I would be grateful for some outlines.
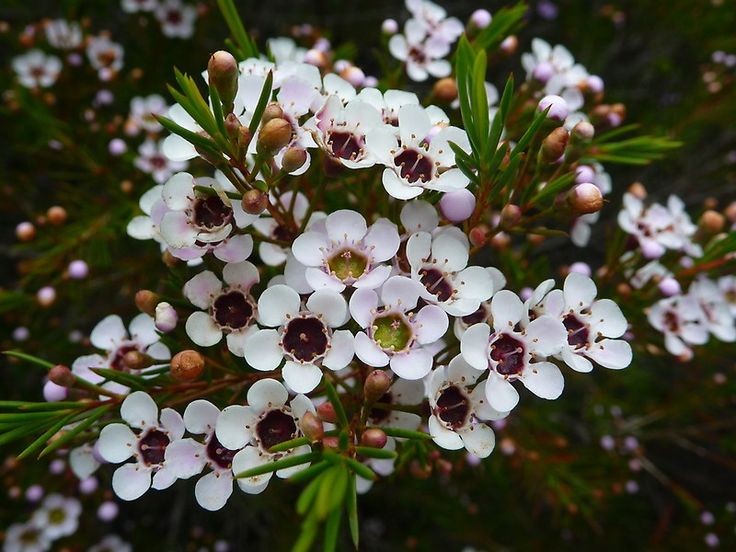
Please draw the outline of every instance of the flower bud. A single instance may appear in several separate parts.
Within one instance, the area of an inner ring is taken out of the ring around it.
[[[325,436],[322,440],[322,444],[324,448],[336,450],[339,449],[339,440],[337,436]]]
[[[192,350],[185,350],[179,352],[172,358],[171,363],[170,373],[173,378],[180,381],[192,381],[198,378],[204,370],[205,364],[205,359],[199,352]]]
[[[452,222],[457,223],[467,220],[474,212],[476,205],[476,199],[473,193],[466,189],[461,189],[454,191],[444,193],[440,199],[439,206],[443,216]]]
[[[70,262],[67,268],[67,273],[70,278],[75,279],[84,279],[88,275],[89,271],[88,265],[85,261],[81,260],[74,260]]]
[[[364,384],[364,399],[366,404],[372,404],[379,400],[388,390],[392,383],[392,377],[387,371],[380,369],[375,369],[367,375]]]
[[[490,245],[495,249],[500,250],[504,250],[510,245],[511,241],[511,237],[507,233],[503,232],[497,232],[490,240]]]
[[[575,171],[575,181],[577,184],[584,183],[593,182],[595,178],[595,172],[591,166],[585,165],[579,165]]]
[[[387,35],[392,35],[398,32],[399,27],[397,21],[389,18],[383,21],[381,28],[382,32]]]
[[[178,321],[178,314],[171,304],[167,302],[162,302],[155,306],[155,312],[154,316],[156,329],[163,333],[167,333],[172,331],[176,328]]]
[[[487,242],[490,229],[486,224],[479,224],[471,229],[468,235],[470,243],[474,246],[479,247],[485,245]]]
[[[522,215],[521,210],[518,205],[512,204],[508,204],[503,207],[501,214],[501,221],[503,226],[507,228],[515,226],[519,221]]]
[[[330,423],[337,423],[337,416],[334,407],[331,402],[327,401],[317,406],[316,411],[317,415],[322,421]]]
[[[238,144],[240,129],[242,125],[238,117],[233,113],[229,113],[225,118],[225,129],[228,136],[231,142],[235,144]]]
[[[27,242],[33,240],[36,235],[36,231],[35,227],[30,221],[25,221],[18,224],[15,230],[16,236],[19,240],[23,242]]]
[[[648,194],[646,188],[639,182],[633,182],[629,187],[627,191],[637,198],[641,200],[645,200]]]
[[[369,428],[364,431],[361,436],[361,444],[365,446],[380,449],[385,447],[388,438],[386,434],[381,428]]]
[[[592,183],[583,183],[577,185],[568,192],[567,199],[569,204],[577,215],[599,212],[603,205],[603,198],[600,189]]]
[[[458,88],[455,79],[451,77],[445,77],[436,82],[433,88],[433,93],[439,102],[448,104],[454,101],[458,96]]]
[[[304,63],[318,67],[326,67],[328,59],[326,55],[323,51],[313,48],[305,52],[304,59]]]
[[[409,472],[414,478],[419,479],[428,479],[431,475],[432,469],[431,465],[427,464],[422,465],[418,460],[412,460],[410,464]]]
[[[294,146],[287,149],[282,158],[282,170],[288,173],[293,172],[303,167],[307,160],[307,153],[305,149],[297,146]]]
[[[239,72],[238,64],[235,58],[228,52],[221,50],[214,53],[210,58],[208,64],[208,76],[209,86],[215,88],[223,105],[224,111],[228,113],[232,112],[234,99],[237,93]]]
[[[257,215],[263,212],[267,207],[269,199],[267,194],[259,190],[253,189],[244,192],[241,203],[243,209],[247,214]]]
[[[141,370],[149,367],[154,364],[154,359],[148,355],[137,350],[131,350],[124,354],[122,361],[125,366],[126,367],[131,370]]]
[[[239,159],[244,159],[247,153],[249,147],[252,140],[252,134],[247,126],[242,126],[239,128],[237,140]]]
[[[500,45],[500,50],[504,53],[508,55],[512,55],[517,51],[519,43],[518,38],[514,35],[510,35],[503,40]]]
[[[53,402],[62,401],[66,399],[68,395],[67,388],[59,385],[51,381],[47,381],[43,387],[43,393],[44,399],[48,402]]]
[[[578,273],[590,277],[592,273],[591,268],[587,263],[581,261],[572,263],[569,267],[569,273]]]
[[[573,137],[578,139],[583,142],[588,142],[594,138],[595,134],[595,130],[594,126],[590,123],[586,121],[582,121],[573,126],[572,133]]]
[[[137,308],[142,312],[151,316],[155,315],[156,306],[160,300],[159,296],[155,293],[149,290],[139,290],[135,295],[135,303]]]
[[[570,112],[566,101],[561,97],[557,95],[547,95],[541,99],[538,105],[538,111],[545,111],[549,106],[549,110],[547,113],[547,117],[552,120],[561,122],[565,120]]]
[[[470,19],[470,23],[478,29],[485,29],[491,23],[492,17],[491,13],[485,9],[477,9],[471,14]]]
[[[272,102],[266,106],[263,113],[260,124],[263,125],[272,120],[272,119],[283,118],[284,113],[282,107],[278,103]]]
[[[366,76],[362,69],[358,67],[352,65],[341,72],[340,76],[355,87],[359,87],[362,86],[365,80]]]
[[[726,208],[724,212],[726,216],[730,222],[736,222],[736,202],[731,202]]]
[[[43,307],[49,307],[55,302],[56,298],[56,292],[54,288],[50,286],[45,286],[38,290],[36,296],[38,303]]]
[[[68,367],[63,365],[57,365],[49,370],[48,379],[55,384],[67,388],[69,388],[74,386],[76,378]]]
[[[658,283],[658,287],[660,291],[664,296],[669,297],[680,294],[681,292],[681,287],[678,281],[674,277],[666,276]]]
[[[67,212],[63,207],[59,206],[51,206],[47,211],[46,215],[48,220],[52,225],[59,226],[65,223],[67,219]]]
[[[537,81],[542,84],[546,84],[549,80],[554,74],[555,70],[552,64],[546,61],[542,61],[533,68],[532,73],[532,77]]]
[[[718,233],[724,228],[726,221],[724,215],[714,210],[705,210],[701,216],[699,223],[700,228],[709,233],[714,234]]]
[[[302,417],[300,421],[300,428],[303,434],[313,442],[321,440],[324,435],[324,429],[323,422],[314,413],[307,411]]]
[[[563,156],[569,140],[569,135],[567,131],[564,127],[557,127],[543,140],[541,148],[541,154],[542,160],[548,163],[552,163],[557,161]]]
[[[288,145],[292,138],[292,134],[293,130],[291,124],[286,120],[282,118],[275,118],[270,120],[262,126],[258,137],[257,150],[264,153],[273,153]]]

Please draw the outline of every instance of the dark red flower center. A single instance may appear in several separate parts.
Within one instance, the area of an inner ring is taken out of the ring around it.
[[[147,465],[163,464],[165,450],[170,442],[170,440],[167,434],[157,429],[151,429],[140,439],[138,444],[140,453],[143,460]]]
[[[125,342],[116,349],[110,364],[110,368],[117,371],[128,371],[129,369],[124,360],[125,355],[130,352],[140,350],[137,344],[133,342]]]
[[[563,324],[567,330],[568,334],[568,344],[572,347],[577,348],[582,347],[588,344],[589,336],[589,330],[588,325],[581,321],[573,314],[567,314],[563,319]]]
[[[257,423],[256,430],[256,434],[263,448],[267,450],[276,445],[296,437],[297,431],[296,423],[291,415],[287,414],[280,410],[271,410]]]
[[[209,196],[197,198],[194,203],[193,212],[193,223],[200,228],[207,230],[213,230],[221,228],[231,220],[233,215],[231,207],[225,204],[219,196],[215,195],[207,195]]]
[[[335,131],[330,133],[327,142],[330,148],[332,155],[341,159],[354,160],[358,159],[363,156],[363,147],[361,138],[352,133],[344,131]]]
[[[478,309],[474,312],[461,318],[462,322],[468,326],[483,322],[488,318],[488,314],[487,309],[485,305],[481,304]]]
[[[419,271],[420,279],[421,282],[429,293],[435,295],[440,302],[445,302],[451,298],[454,290],[452,285],[447,280],[442,272],[435,268],[424,268]]]
[[[219,326],[234,331],[244,328],[252,322],[254,313],[254,309],[252,301],[241,290],[231,290],[215,298],[212,308],[212,315]]]
[[[426,182],[432,179],[432,175],[433,165],[431,159],[426,156],[415,149],[406,149],[394,158],[395,165],[400,168],[400,173],[401,177],[412,183],[419,181]]]
[[[312,316],[306,316],[293,319],[286,325],[282,339],[282,346],[295,360],[303,362],[311,362],[326,353],[329,342],[328,332],[326,327],[322,321],[316,317]]]
[[[491,359],[497,363],[495,369],[500,375],[517,375],[524,369],[524,347],[522,342],[515,338],[507,334],[502,334],[492,342],[490,355]]]
[[[457,429],[465,425],[470,409],[470,401],[464,392],[458,387],[453,385],[443,390],[437,399],[436,404],[435,413],[439,419],[452,429]]]
[[[207,457],[219,467],[225,469],[231,469],[233,457],[238,451],[225,448],[217,439],[215,435],[213,434],[206,447]]]

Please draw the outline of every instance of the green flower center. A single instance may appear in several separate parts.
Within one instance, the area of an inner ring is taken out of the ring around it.
[[[413,333],[406,317],[402,314],[391,313],[391,314],[380,315],[373,321],[373,339],[383,350],[401,351],[409,346],[413,337]]]
[[[66,518],[66,514],[64,510],[60,508],[54,508],[49,511],[48,515],[49,521],[53,524],[59,524],[63,522]]]
[[[346,248],[336,252],[328,262],[328,266],[333,274],[342,281],[351,280],[355,280],[362,276],[368,265],[368,260],[364,255],[349,248]]]

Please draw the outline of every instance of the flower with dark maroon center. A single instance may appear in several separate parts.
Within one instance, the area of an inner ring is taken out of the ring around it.
[[[345,131],[334,131],[328,134],[327,143],[330,148],[330,153],[334,156],[342,159],[357,160],[361,158],[364,154],[362,138]]]
[[[453,287],[446,279],[444,274],[436,268],[424,268],[419,270],[420,280],[430,294],[435,295],[439,301],[444,302],[452,298],[454,291]]]
[[[568,333],[567,341],[569,345],[575,349],[585,347],[589,342],[589,330],[588,325],[583,322],[573,314],[571,313],[564,316],[563,323]]]
[[[252,298],[241,290],[237,289],[230,289],[216,298],[212,304],[212,316],[216,322],[222,329],[232,331],[240,330],[248,326],[253,322],[255,309]]]
[[[284,329],[282,337],[282,347],[298,362],[311,362],[325,355],[329,348],[329,333],[327,327],[318,317],[303,315],[288,322]]]
[[[500,374],[507,376],[514,376],[519,374],[524,368],[524,344],[519,340],[507,334],[502,334],[490,344],[490,357],[495,363],[495,370]]]
[[[150,429],[143,437],[139,438],[138,446],[140,454],[144,462],[148,465],[157,465],[163,463],[165,451],[170,442],[170,440],[167,434],[157,429]]]
[[[125,363],[124,358],[126,354],[132,351],[141,351],[141,347],[136,343],[132,341],[126,341],[119,345],[111,356],[110,364],[110,368],[117,371],[129,371],[129,369]]]
[[[257,423],[255,433],[263,449],[267,451],[274,446],[286,441],[293,439],[297,436],[297,427],[292,416],[280,410],[275,409],[267,412],[262,417]]]
[[[223,469],[230,469],[232,464],[232,460],[237,451],[226,448],[219,442],[214,434],[213,434],[206,446],[207,457],[218,466]]]
[[[467,422],[470,411],[470,400],[462,390],[457,386],[451,385],[440,392],[440,394],[436,401],[435,414],[449,429],[457,429],[464,426]]]
[[[212,231],[222,228],[232,220],[232,208],[226,205],[218,195],[209,195],[197,198],[193,203],[191,217],[195,226],[207,231]]]
[[[432,179],[433,171],[433,162],[426,154],[414,149],[405,149],[394,158],[394,163],[400,170],[400,176],[412,184],[418,181],[427,182]]]

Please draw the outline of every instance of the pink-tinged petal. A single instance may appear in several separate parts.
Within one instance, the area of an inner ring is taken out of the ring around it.
[[[469,428],[461,431],[460,435],[465,448],[472,454],[481,458],[485,458],[489,456],[495,447],[495,435],[492,429],[487,425],[483,423],[479,423],[470,426]]]
[[[304,274],[306,280],[311,289],[317,290],[322,289],[328,289],[336,292],[340,292],[344,290],[346,286],[336,277],[330,274],[327,274],[322,268],[307,267]]]
[[[489,349],[490,327],[487,323],[480,323],[472,326],[463,333],[461,340],[461,353],[466,362],[478,370],[484,370],[488,369],[489,363]]]
[[[333,212],[329,215],[325,221],[327,236],[332,242],[338,242],[357,243],[366,235],[367,227],[364,217],[355,211],[344,209]]]
[[[339,370],[345,367],[352,361],[354,354],[354,335],[348,330],[338,330],[333,333],[331,340],[331,345],[329,350],[322,361],[322,365],[332,370]]]
[[[111,463],[119,463],[124,461],[131,457],[136,451],[137,439],[135,435],[126,424],[113,423],[104,427],[100,433],[97,443],[97,450],[102,458]]]
[[[354,342],[355,354],[362,362],[374,367],[381,367],[387,365],[389,362],[389,356],[384,352],[363,332],[358,332],[355,336]]]
[[[393,169],[388,168],[384,170],[382,177],[382,183],[387,193],[394,198],[401,200],[407,200],[415,198],[423,193],[423,188],[420,186],[410,186],[395,173]]]
[[[286,262],[284,269],[284,277],[287,284],[288,285],[300,294],[307,294],[314,290],[313,288],[309,283],[306,278],[305,272],[307,268],[297,260],[294,257],[290,252],[288,255],[284,254],[284,259]]]
[[[423,200],[414,200],[405,204],[400,213],[400,219],[403,226],[408,233],[413,233],[421,231],[430,232],[438,226],[439,218],[437,211],[433,205]],[[426,257],[429,253],[429,246],[427,246],[427,252],[422,256]]]
[[[402,276],[393,276],[385,282],[381,292],[381,299],[385,305],[398,306],[405,312],[415,307],[417,303],[422,287],[419,283],[409,278]]]
[[[267,378],[255,382],[250,388],[247,395],[248,404],[253,408],[257,410],[264,410],[268,408],[276,408],[285,404],[288,399],[288,393],[285,387],[275,379]]]
[[[493,296],[491,303],[491,311],[493,318],[494,329],[498,331],[509,331],[521,320],[525,313],[524,305],[516,294],[507,290],[501,290]]]
[[[260,278],[258,270],[253,264],[247,261],[242,262],[233,264],[234,263],[227,264],[223,269],[223,280],[231,287],[238,287],[245,291],[249,290],[251,286],[259,282]]]
[[[247,363],[256,370],[265,371],[275,370],[280,364],[283,358],[283,351],[280,345],[280,339],[277,331],[273,329],[268,329],[257,331],[247,338],[243,346],[244,357]]]
[[[451,64],[446,60],[436,60],[427,64],[427,72],[436,78],[442,78],[447,76],[452,72]]]
[[[259,320],[263,325],[277,327],[284,324],[291,318],[297,315],[300,310],[301,300],[298,293],[289,287],[281,284],[267,288],[261,295],[258,302],[258,312]]]
[[[201,309],[208,309],[214,297],[221,293],[222,289],[222,284],[219,278],[211,271],[203,271],[193,277],[193,278],[186,282],[183,288],[183,293],[191,303]]]
[[[206,452],[204,444],[197,442],[190,438],[186,438],[170,443],[165,450],[165,461],[167,466],[174,474],[178,479],[187,479],[202,472],[207,462]]]
[[[430,372],[433,364],[433,357],[430,352],[422,348],[416,348],[405,353],[393,354],[390,360],[390,366],[393,372],[402,378],[410,380],[417,380],[422,378]]]
[[[624,340],[608,339],[604,339],[594,344],[586,351],[586,355],[600,365],[606,368],[613,369],[623,369],[630,365],[632,358],[632,352],[630,344]]]
[[[195,497],[199,505],[203,508],[209,511],[218,511],[226,504],[233,491],[233,479],[229,472],[210,472],[198,480],[195,486]]]
[[[116,315],[109,315],[97,324],[90,334],[90,340],[93,346],[99,349],[109,351],[115,349],[121,342],[127,338],[127,332],[120,317]]]
[[[182,438],[185,432],[185,425],[182,416],[175,410],[171,408],[163,408],[160,415],[160,422],[162,427],[169,433],[169,437],[171,441],[174,441]]]
[[[238,450],[245,446],[252,438],[254,429],[246,427],[252,418],[248,408],[240,405],[232,405],[223,409],[217,420],[215,431],[217,439],[223,446],[231,450]]]
[[[132,427],[139,428],[154,427],[158,425],[158,407],[150,395],[142,391],[136,391],[127,396],[123,402],[120,409],[121,418],[125,421]]]
[[[335,291],[326,289],[322,289],[314,292],[306,301],[306,305],[309,310],[320,317],[329,327],[338,327],[344,324],[348,318],[348,308],[347,303],[341,294]]]
[[[132,320],[129,326],[130,334],[131,339],[137,342],[141,347],[145,348],[159,341],[160,337],[156,330],[154,319],[147,314],[142,313],[135,316]]]
[[[406,255],[407,259],[414,270],[419,270],[423,266],[425,262],[429,260],[431,255],[432,235],[426,231],[422,231],[413,234],[408,239],[406,245]]]
[[[499,377],[492,373],[487,379],[485,387],[485,392],[488,403],[493,409],[502,412],[509,412],[519,403],[519,394],[510,382],[504,378]]]
[[[163,200],[168,207],[173,210],[183,210],[189,207],[194,194],[194,187],[195,181],[191,174],[184,172],[174,174],[163,186],[161,194]]]
[[[561,318],[565,311],[565,302],[562,290],[552,290],[545,296],[542,304],[544,313],[557,318]]]
[[[129,463],[120,467],[113,473],[112,482],[112,488],[116,495],[123,500],[127,501],[131,501],[141,497],[151,486],[151,470],[134,463]]]
[[[589,322],[591,326],[591,331],[595,334],[599,333],[603,336],[613,338],[617,338],[623,335],[627,328],[627,322],[620,308],[616,303],[609,299],[601,299],[592,304]]]
[[[484,267],[472,266],[463,270],[454,278],[454,282],[458,291],[459,298],[471,298],[479,301],[484,301],[488,299],[493,295],[494,289],[494,283],[491,273]]]
[[[392,267],[387,265],[379,265],[376,266],[368,272],[363,274],[357,281],[353,283],[353,288],[360,288],[375,289],[381,286],[391,274],[392,270]]]
[[[381,262],[394,257],[399,248],[400,240],[397,226],[387,219],[378,219],[370,228],[364,238],[364,243],[368,248],[375,262]]]
[[[592,371],[593,367],[591,362],[581,354],[574,353],[571,348],[566,346],[561,351],[560,355],[562,359],[569,367],[578,372],[585,373]]]
[[[458,450],[463,448],[463,442],[460,435],[444,427],[434,415],[429,417],[428,424],[429,428],[429,432],[434,442],[439,446],[447,450]]]
[[[240,451],[233,457],[232,470],[235,475],[255,467],[263,465],[269,462],[270,458],[266,454],[261,454],[256,447],[249,446]],[[241,478],[236,480],[238,484],[245,492],[249,492],[248,488],[259,487],[270,480],[272,476],[272,471],[267,473],[247,478]]]
[[[313,364],[301,364],[293,361],[287,360],[282,369],[282,376],[285,382],[291,390],[297,393],[309,393],[317,387],[322,378],[322,372],[318,367]]]
[[[162,147],[162,152],[170,161],[185,161],[197,157],[198,155],[194,146],[183,138],[177,135],[170,135],[165,138]]]
[[[234,263],[239,263],[246,260],[251,254],[253,250],[253,238],[249,235],[236,235],[229,238],[213,249],[213,253],[215,257],[225,262]]]
[[[187,334],[193,342],[200,346],[207,347],[214,345],[220,342],[222,338],[222,331],[215,323],[212,318],[207,312],[197,311],[190,315],[185,324],[185,329]]]
[[[190,433],[197,434],[208,434],[214,431],[220,411],[215,405],[208,401],[203,399],[199,399],[190,403],[186,408],[184,412],[183,418],[186,428]]]
[[[373,315],[376,311],[378,304],[378,296],[372,289],[356,289],[349,301],[349,308],[351,317],[364,329],[373,321]]]
[[[326,235],[320,232],[308,231],[296,238],[292,245],[292,251],[297,260],[306,266],[314,266],[312,267],[322,266],[324,260],[324,256],[329,247],[329,242]]]
[[[427,344],[435,342],[445,334],[449,325],[447,314],[439,307],[432,305],[426,305],[419,311],[414,319],[413,325],[418,342],[422,344]]]
[[[157,226],[149,216],[136,216],[127,224],[126,231],[128,235],[135,239],[144,240],[153,239],[157,232]]]
[[[591,306],[596,297],[597,291],[596,286],[592,279],[582,274],[575,272],[571,272],[566,278],[563,287],[564,296],[567,307],[577,310]]]
[[[160,227],[161,236],[166,243],[171,247],[177,249],[189,247],[195,244],[198,236],[198,231],[189,222],[188,216],[182,211],[169,211],[163,216]]]
[[[543,315],[532,321],[526,329],[526,340],[529,344],[532,351],[536,354],[543,356],[550,356],[560,351],[563,346],[567,346],[567,331],[560,320],[547,315]]]
[[[550,400],[557,399],[561,394],[564,388],[564,378],[559,368],[555,365],[549,362],[532,363],[524,369],[520,379],[527,389],[539,397]]]

